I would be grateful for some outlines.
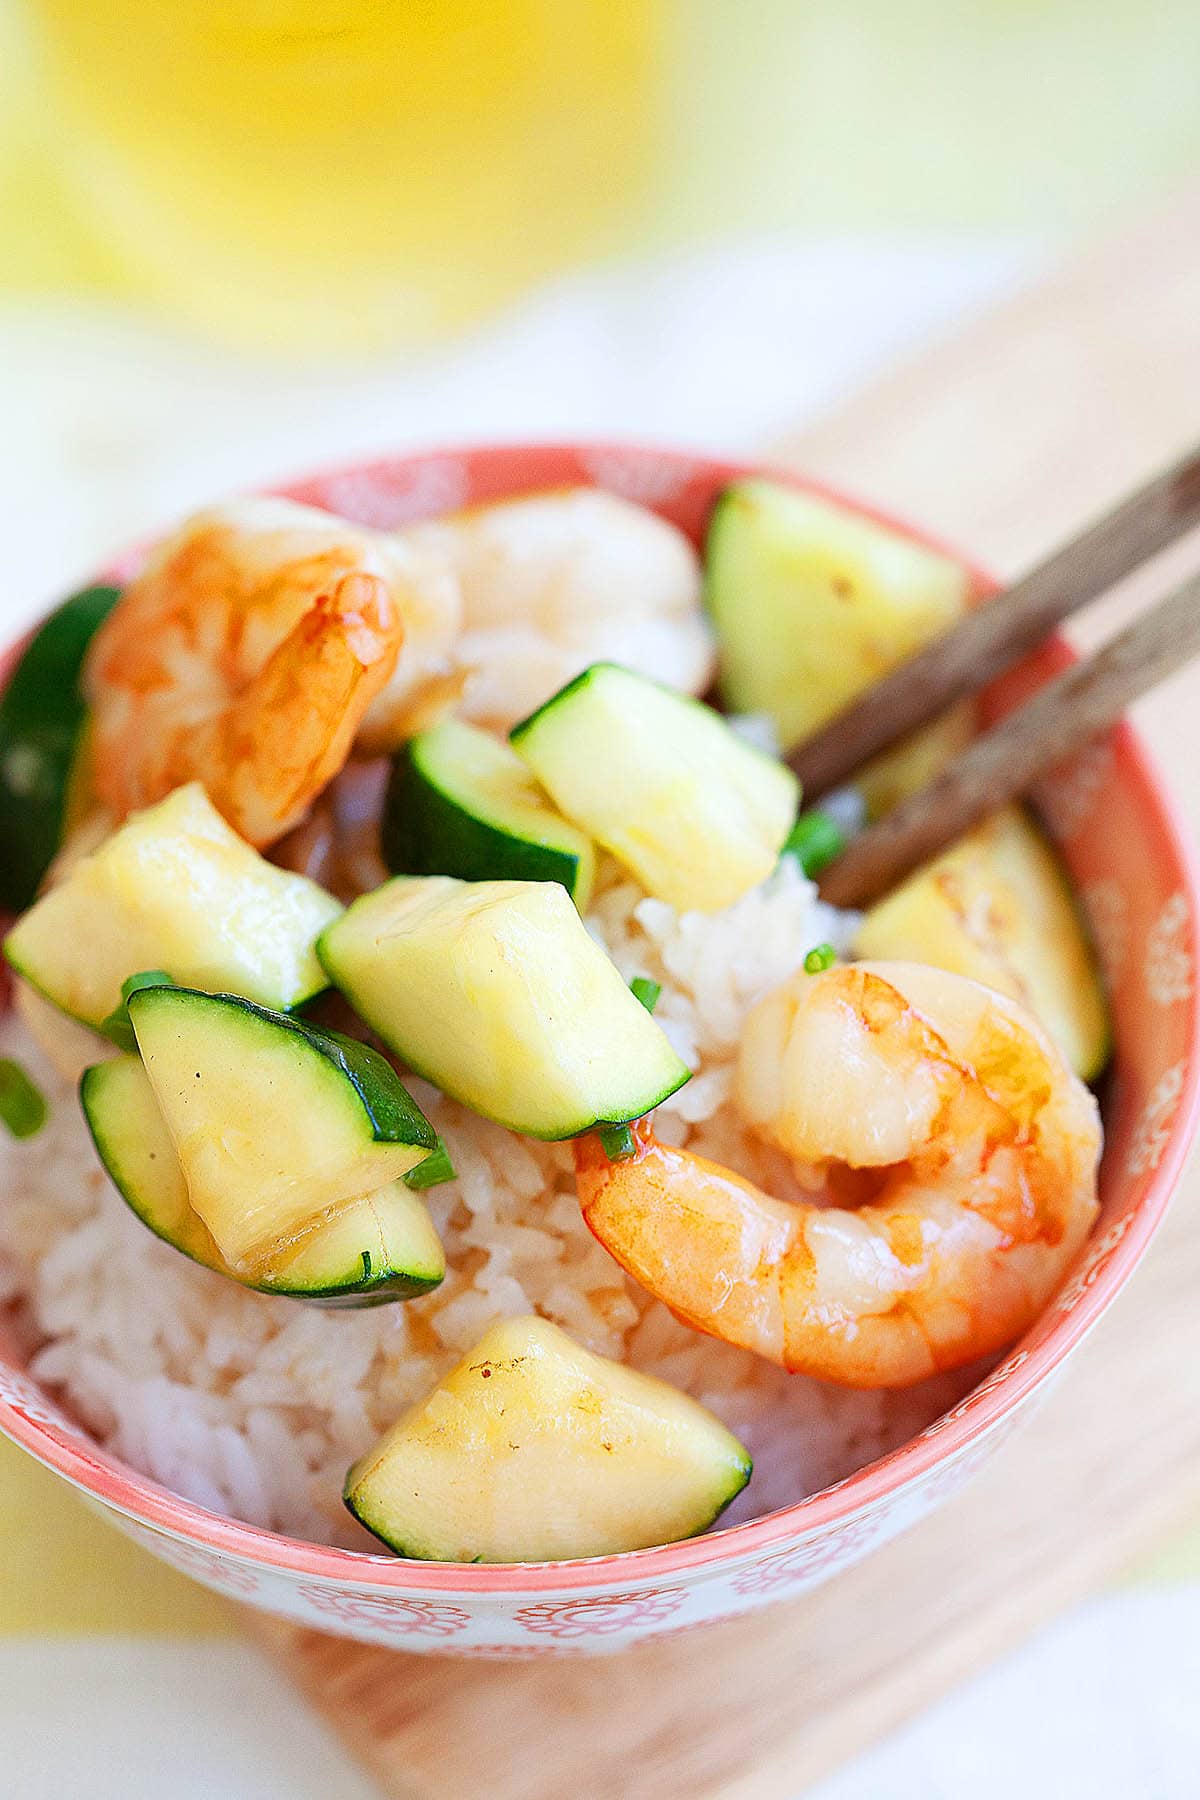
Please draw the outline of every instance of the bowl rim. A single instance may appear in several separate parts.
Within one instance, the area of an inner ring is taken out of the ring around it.
[[[1194,986],[1187,999],[1185,1075],[1160,1159],[1128,1224],[1070,1311],[1059,1311],[1042,1340],[1025,1350],[1019,1342],[970,1399],[895,1450],[819,1492],[754,1519],[673,1544],[596,1557],[553,1562],[480,1565],[430,1562],[316,1544],[232,1519],[179,1496],[93,1444],[66,1437],[0,1394],[0,1431],[83,1493],[136,1523],[210,1551],[294,1576],[348,1584],[396,1594],[433,1593],[471,1597],[623,1588],[662,1577],[712,1570],[758,1553],[803,1541],[878,1508],[939,1466],[954,1461],[994,1431],[1053,1374],[1103,1314],[1138,1264],[1163,1217],[1187,1157],[1200,1113],[1200,996]],[[652,459],[720,485],[759,475],[829,498],[861,515],[888,525],[912,540],[945,551],[967,567],[982,592],[996,592],[996,580],[954,546],[857,496],[769,460],[734,459],[637,440],[562,439],[452,445],[358,458],[259,491],[288,494],[385,466],[390,472],[463,459],[501,466],[515,458],[535,463],[562,458]],[[1119,778],[1136,789],[1143,810],[1155,817],[1194,917],[1200,908],[1200,859],[1169,788],[1136,730],[1124,720],[1111,736]],[[1043,654],[1050,674],[1076,659],[1063,638],[1053,637]],[[6,679],[24,637],[0,658],[0,687]],[[111,568],[140,553],[136,545],[114,559]],[[518,482],[511,494],[537,490]]]

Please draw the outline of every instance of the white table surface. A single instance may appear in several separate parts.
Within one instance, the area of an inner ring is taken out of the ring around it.
[[[0,309],[0,519],[6,556],[0,615],[2,637],[86,574],[108,550],[232,489],[360,453],[491,436],[622,434],[741,452],[822,408],[889,359],[1020,279],[1044,252],[1026,243],[904,243],[748,244],[649,267],[571,278],[466,342],[429,356],[346,372],[262,368],[81,305]],[[1200,1793],[1200,1583],[1178,1582],[1120,1590],[1073,1614],[814,1791],[810,1800],[1111,1800],[1191,1800]],[[0,1637],[0,1793],[22,1800],[309,1800],[368,1800],[372,1791],[255,1651],[234,1639]]]

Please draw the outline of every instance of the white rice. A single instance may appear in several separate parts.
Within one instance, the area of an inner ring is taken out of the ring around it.
[[[48,1069],[14,1018],[0,1030],[6,1049],[29,1063],[53,1103],[52,1121],[38,1138],[18,1144],[0,1134],[0,1307],[9,1309],[35,1376],[61,1395],[102,1444],[162,1483],[210,1508],[305,1538],[371,1548],[339,1503],[345,1468],[501,1316],[540,1312],[592,1348],[663,1377],[707,1405],[741,1437],[755,1457],[755,1475],[726,1523],[795,1502],[903,1442],[968,1388],[970,1373],[940,1378],[904,1393],[855,1392],[794,1375],[682,1326],[624,1275],[583,1225],[575,1197],[570,1148],[526,1140],[479,1119],[418,1081],[411,1085],[448,1145],[458,1179],[426,1196],[446,1246],[449,1274],[427,1298],[365,1312],[333,1314],[251,1293],[188,1262],[141,1227],[99,1170],[74,1093]],[[679,914],[608,869],[589,921],[625,976],[646,975],[663,984],[656,1016],[696,1076],[656,1114],[658,1134],[779,1186],[780,1170],[744,1133],[729,1097],[740,1026],[750,1005],[792,973],[815,943],[846,947],[854,919],[825,906],[790,860],[763,885],[721,915]]]

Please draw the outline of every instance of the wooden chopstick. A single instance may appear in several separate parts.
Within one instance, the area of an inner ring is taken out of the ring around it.
[[[1088,658],[1077,662],[974,742],[925,787],[855,839],[817,882],[823,898],[839,906],[861,907],[873,901],[987,815],[1033,786],[1038,778],[1112,724],[1133,700],[1200,653],[1200,575],[1193,577]]]
[[[788,757],[810,801],[853,774],[867,759],[965,695],[978,690],[1042,641],[1055,625],[1200,523],[1200,448],[1194,448],[1002,593],[968,613],[958,626],[903,663]]]

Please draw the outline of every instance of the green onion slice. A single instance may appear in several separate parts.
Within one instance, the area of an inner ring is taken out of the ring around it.
[[[455,1179],[455,1170],[444,1144],[439,1142],[438,1147],[421,1163],[403,1177],[406,1185],[415,1190],[422,1191]]]
[[[120,1004],[101,1022],[100,1031],[120,1049],[129,1053],[136,1053],[138,1048],[126,1003],[133,994],[144,989],[176,985],[172,977],[163,970],[156,969],[137,972],[122,982]]]
[[[661,984],[647,977],[635,976],[629,983],[631,992],[649,1013],[653,1014],[661,993]]]
[[[847,839],[843,830],[830,815],[817,809],[813,809],[800,814],[779,855],[794,857],[807,877],[813,878],[838,857],[846,847]]]
[[[626,1123],[604,1126],[599,1133],[601,1145],[610,1162],[616,1162],[630,1159],[637,1154],[637,1146],[631,1124]]]
[[[40,1131],[46,1120],[48,1110],[45,1098],[17,1061],[0,1058],[0,1120],[14,1138],[27,1139]]]

